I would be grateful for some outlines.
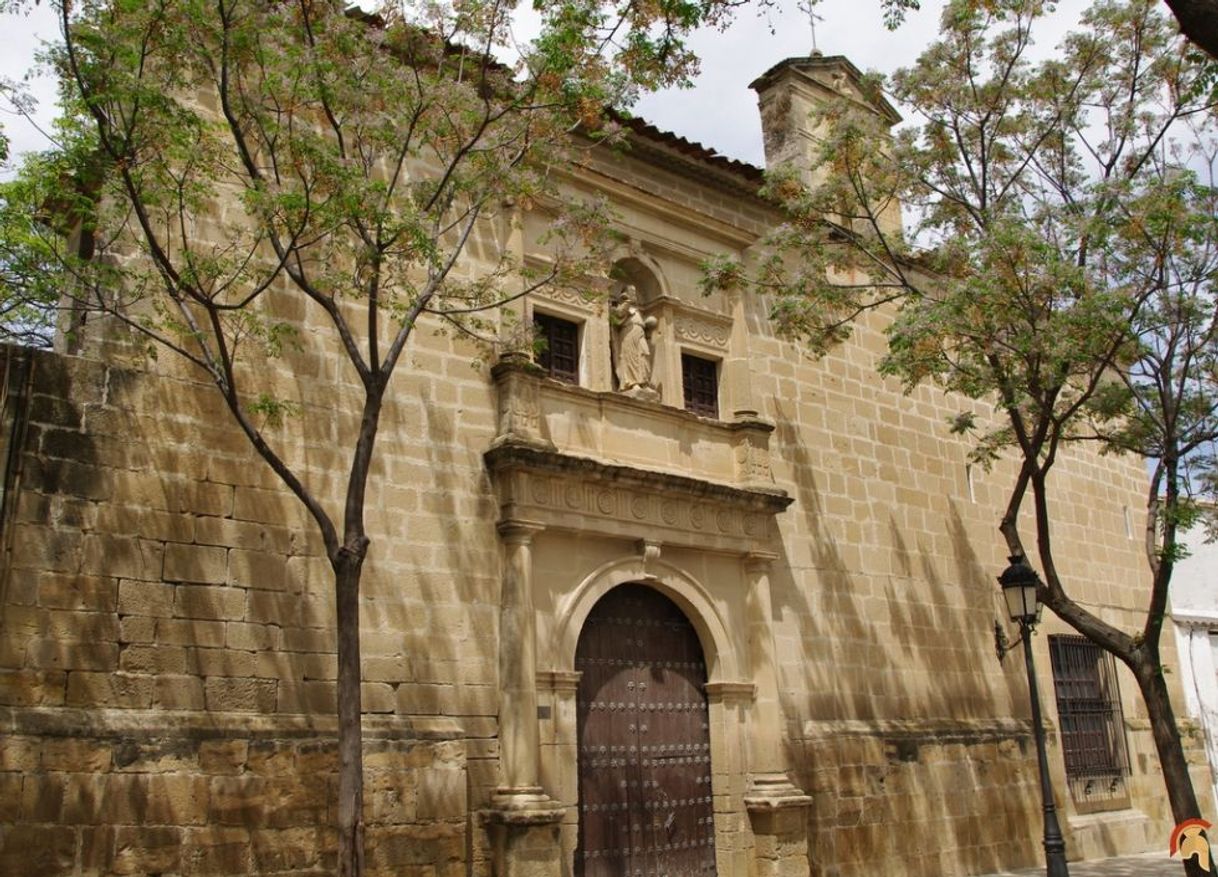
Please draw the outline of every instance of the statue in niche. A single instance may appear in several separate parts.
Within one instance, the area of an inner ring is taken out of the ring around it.
[[[652,373],[654,350],[651,337],[657,324],[656,317],[645,316],[639,308],[636,288],[631,284],[626,284],[615,300],[611,312],[613,365],[619,391],[643,398],[658,400],[659,395],[652,383]]]

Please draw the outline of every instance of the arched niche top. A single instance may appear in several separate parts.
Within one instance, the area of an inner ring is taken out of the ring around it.
[[[739,679],[740,663],[726,625],[704,587],[686,572],[660,559],[644,560],[637,555],[608,562],[592,572],[562,599],[557,609],[557,670],[573,670],[580,633],[594,605],[613,588],[625,583],[636,583],[653,587],[674,601],[690,620],[700,640],[707,665],[707,677],[710,682]]]
[[[616,260],[609,275],[616,288],[622,284],[633,284],[638,291],[640,304],[647,304],[669,294],[668,286],[658,264],[651,258],[644,255],[632,255]]]

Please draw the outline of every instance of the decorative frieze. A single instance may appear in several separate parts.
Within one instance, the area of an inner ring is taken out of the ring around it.
[[[774,516],[791,502],[784,491],[736,488],[676,475],[602,463],[532,446],[500,442],[486,453],[487,464],[494,476],[504,517],[525,516],[558,530],[589,530],[637,538],[643,534],[665,543],[698,546],[745,554],[771,539]]]
[[[699,314],[678,311],[674,316],[673,323],[674,333],[678,341],[697,344],[726,351],[731,331],[731,323],[729,318],[715,317],[709,314]]]

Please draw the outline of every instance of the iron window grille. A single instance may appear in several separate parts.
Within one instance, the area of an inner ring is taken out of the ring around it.
[[[695,414],[716,419],[719,417],[718,398],[718,362],[683,353],[681,357],[684,394],[684,407]]]
[[[1073,635],[1051,635],[1048,639],[1066,775],[1073,799],[1082,810],[1119,806],[1128,798],[1126,779],[1130,771],[1115,663],[1112,656],[1084,637]]]
[[[536,349],[535,361],[550,377],[567,383],[578,384],[579,378],[579,328],[577,324],[560,318],[540,313],[534,313],[534,318]]]

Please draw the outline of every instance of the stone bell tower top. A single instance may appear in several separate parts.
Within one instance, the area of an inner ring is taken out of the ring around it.
[[[751,83],[750,87],[758,93],[767,169],[785,163],[796,164],[810,179],[815,150],[813,111],[834,97],[847,97],[879,114],[892,126],[902,118],[883,96],[869,97],[862,85],[862,73],[842,55],[827,56],[814,52],[811,56],[788,58],[776,64]]]

